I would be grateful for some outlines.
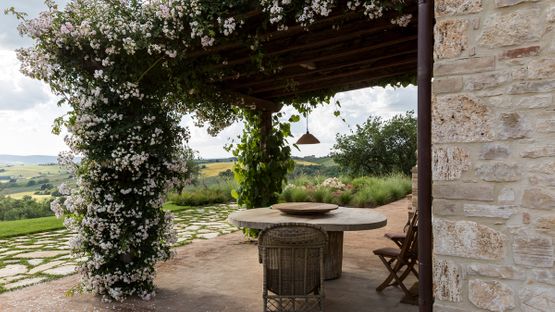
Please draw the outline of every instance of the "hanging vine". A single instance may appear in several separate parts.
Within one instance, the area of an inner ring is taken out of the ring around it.
[[[194,113],[197,124],[208,124],[210,133],[215,133],[242,117],[246,122],[245,133],[235,152],[240,161],[234,171],[241,183],[237,193],[240,204],[250,207],[265,206],[275,201],[287,171],[292,165],[285,139],[290,133],[289,125],[274,118],[273,127],[263,129],[259,113],[238,110],[232,107],[242,101],[214,87],[213,82],[233,73],[224,67],[214,65],[226,64],[226,56],[215,53],[197,53],[218,44],[241,42],[253,49],[250,66],[260,71],[279,71],[279,65],[265,56],[257,35],[271,28],[284,29],[293,24],[308,25],[336,10],[362,10],[369,19],[381,17],[386,10],[396,10],[400,15],[390,22],[405,27],[411,17],[403,14],[404,0],[358,0],[354,1],[322,0],[225,0],[219,1],[197,0],[72,0],[61,11],[53,0],[45,0],[49,9],[34,19],[27,19],[24,14],[9,10],[22,20],[19,31],[34,40],[35,46],[18,50],[22,73],[45,82],[72,108],[69,114],[56,120],[56,131],[64,127],[70,131],[66,141],[72,152],[64,154],[62,160],[76,171],[77,187],[71,190],[62,185],[61,190],[68,198],[64,201],[55,201],[52,206],[57,215],[66,214],[66,225],[79,233],[71,243],[73,252],[86,257],[80,268],[83,288],[109,299],[122,300],[129,295],[138,295],[148,300],[154,293],[154,264],[170,257],[170,247],[175,238],[171,225],[171,216],[160,210],[167,190],[179,183],[184,171],[182,143],[190,136],[179,124],[182,113]],[[309,109],[333,93],[333,91],[288,100],[284,105],[291,105],[301,111]],[[263,20],[253,32],[242,32],[246,14],[254,9],[263,12]],[[83,161],[79,165],[72,162],[73,155],[80,155]],[[395,82],[405,84],[413,80],[408,78]]]
[[[238,159],[233,169],[235,178],[239,186],[233,195],[237,198],[238,204],[248,209],[260,207],[266,207],[276,203],[285,181],[287,173],[294,168],[294,163],[291,157],[291,150],[286,139],[291,136],[290,123],[281,123],[279,119],[283,115],[278,113],[273,116],[269,113],[245,110],[242,115],[245,125],[240,143],[236,145],[232,155]],[[245,228],[246,235],[252,236],[257,233]]]

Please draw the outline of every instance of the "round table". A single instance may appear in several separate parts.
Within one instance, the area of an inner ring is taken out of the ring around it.
[[[325,279],[335,279],[340,277],[342,272],[343,242],[344,231],[357,231],[374,229],[384,227],[387,223],[387,217],[370,209],[360,208],[351,208],[339,207],[338,209],[325,214],[299,215],[284,214],[277,210],[269,208],[261,208],[239,211],[233,213],[229,215],[228,220],[230,223],[239,227],[247,227],[261,230],[273,225],[283,223],[305,223],[319,226],[328,233],[328,245],[324,264],[325,268]]]

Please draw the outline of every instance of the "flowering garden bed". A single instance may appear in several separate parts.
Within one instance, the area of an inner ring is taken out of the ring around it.
[[[403,175],[397,174],[384,177],[364,177],[352,178],[346,177],[334,178],[310,177],[300,178],[295,180],[285,188],[280,197],[280,201],[291,202],[302,202],[306,201],[332,203],[343,206],[362,207],[374,207],[386,204],[401,199],[411,192],[411,182],[409,178]]]

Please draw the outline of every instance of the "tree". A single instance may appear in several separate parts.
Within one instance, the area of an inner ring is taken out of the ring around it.
[[[385,121],[378,117],[370,117],[363,125],[357,125],[356,130],[353,134],[347,135],[337,135],[337,142],[334,146],[334,151],[332,154],[333,160],[353,175],[381,175],[396,172],[401,172],[406,174],[410,174],[411,169],[416,163],[417,134],[416,125],[416,119],[413,112],[409,111],[403,115],[396,115],[392,119]]]

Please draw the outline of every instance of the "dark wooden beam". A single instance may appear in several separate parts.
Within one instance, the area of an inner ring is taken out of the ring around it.
[[[270,100],[277,100],[281,101],[290,98],[302,95],[311,94],[325,90],[331,90],[339,92],[341,91],[345,91],[357,88],[370,87],[374,83],[386,78],[399,77],[409,74],[416,73],[416,64],[409,66],[385,73],[368,76],[355,76],[339,81],[336,80],[331,82],[305,86],[301,89],[295,91],[283,90],[280,92],[275,92],[263,94],[257,94],[258,97]]]
[[[388,65],[391,60],[399,59],[399,57],[410,58],[416,59],[417,55],[417,49],[400,49],[402,52],[394,53],[390,53],[386,50],[384,50],[384,55],[356,61],[352,60],[341,60],[341,62],[335,61],[333,66],[328,64],[320,66],[316,69],[312,70],[299,70],[295,72],[285,73],[279,73],[274,76],[261,75],[258,77],[252,77],[255,79],[243,79],[239,81],[233,81],[226,85],[231,87],[244,89],[249,88],[253,89],[257,86],[264,86],[268,84],[275,84],[281,81],[290,80],[298,80],[303,79],[310,80],[313,76],[322,75],[340,70],[344,72],[353,70],[353,68],[363,68],[378,62]]]
[[[226,90],[225,92],[234,97],[238,98],[241,102],[234,102],[235,105],[245,108],[254,109],[262,111],[273,112],[277,112],[281,110],[282,105],[276,103],[269,100],[259,98],[244,94],[238,92],[233,90]]]
[[[283,54],[302,50],[315,49],[339,43],[351,41],[354,39],[359,38],[373,34],[382,33],[387,30],[393,29],[399,27],[393,24],[389,21],[380,20],[377,24],[371,24],[368,20],[354,24],[346,25],[344,28],[336,29],[331,28],[321,32],[303,34],[301,37],[294,40],[285,40],[286,42],[276,42],[272,45],[264,44],[263,49],[269,52],[265,53],[265,57],[275,57]],[[251,57],[247,56],[239,59],[228,60],[226,64],[215,65],[214,68],[220,68],[242,64],[251,61]]]
[[[297,84],[294,84],[297,89],[302,90],[304,86],[322,83],[335,80],[341,81],[346,78],[364,76],[370,76],[375,73],[380,73],[384,70],[394,70],[400,67],[404,67],[407,65],[413,65],[416,69],[416,58],[409,58],[407,59],[398,61],[394,63],[386,64],[380,66],[368,67],[357,70],[336,73],[328,76],[324,76],[319,78],[313,77],[301,81],[297,81]],[[276,90],[287,89],[287,85],[277,82],[272,85],[265,88],[258,88],[254,90],[253,94],[261,94]]]
[[[358,60],[364,60],[372,57],[370,52],[375,51],[381,51],[380,55],[384,55],[387,51],[398,50],[415,49],[418,36],[410,34],[405,36],[397,34],[390,40],[383,39],[361,46],[346,45],[340,48],[330,49],[326,51],[320,50],[313,52],[296,54],[290,57],[281,60],[281,71],[293,68],[298,67],[302,64],[310,63],[314,63],[318,66],[318,62],[328,62],[351,58],[358,58]],[[225,76],[221,81],[240,80],[249,80],[251,76],[259,74],[264,75],[257,70],[248,72],[238,77],[234,75]],[[351,60],[347,62],[357,61]],[[321,68],[325,68],[324,64]]]

